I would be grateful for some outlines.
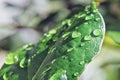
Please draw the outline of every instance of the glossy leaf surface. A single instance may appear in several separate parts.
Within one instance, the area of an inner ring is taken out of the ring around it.
[[[10,79],[19,80],[77,80],[78,76],[82,73],[85,67],[85,65],[89,63],[92,59],[99,51],[101,47],[103,41],[105,30],[105,25],[103,19],[101,15],[96,8],[95,4],[93,2],[91,5],[86,7],[85,10],[77,14],[70,18],[65,20],[61,23],[55,28],[51,30],[46,34],[45,35],[37,45],[33,46],[32,47],[27,45],[23,48],[20,50],[19,50],[16,52],[8,54],[5,65],[2,70],[0,70],[1,75],[0,73],[1,80],[12,80]]]

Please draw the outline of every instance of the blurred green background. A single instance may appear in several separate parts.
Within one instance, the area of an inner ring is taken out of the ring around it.
[[[6,54],[10,51],[14,51],[24,45],[29,43],[33,43],[35,44],[40,40],[44,33],[48,32],[49,29],[54,28],[56,24],[60,22],[66,18],[68,18],[77,13],[83,10],[85,5],[89,4],[92,0],[9,0],[0,0],[0,66],[2,66],[4,62]],[[106,25],[106,33],[103,45],[99,55],[97,55],[90,64],[89,63],[82,75],[80,76],[80,80],[120,80],[120,0],[96,0],[97,2],[98,8],[102,15],[103,15]]]

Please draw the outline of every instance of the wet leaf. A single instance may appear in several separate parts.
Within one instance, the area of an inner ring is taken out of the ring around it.
[[[101,47],[103,41],[105,30],[105,25],[102,17],[96,8],[95,5],[91,4],[93,5],[90,7],[88,6],[86,10],[81,13],[76,14],[76,15],[69,19],[67,19],[68,23],[64,23],[64,25],[62,24],[57,27],[57,33],[51,38],[53,39],[57,37],[57,41],[55,43],[54,41],[54,45],[50,45],[52,46],[48,48],[49,55],[48,52],[46,56],[44,59],[41,64],[40,64],[33,77],[32,80],[52,80],[50,79],[56,80],[60,80],[62,75],[64,74],[60,73],[59,72],[58,74],[59,70],[66,71],[66,76],[68,80],[77,80],[77,77],[83,72],[85,65],[89,63],[96,54],[97,54]],[[70,32],[69,35],[66,35],[66,32]],[[41,55],[46,53],[40,53]],[[82,16],[83,14],[85,14],[85,16]],[[65,37],[62,36],[65,34]],[[50,41],[53,42],[52,40]],[[54,60],[54,64],[53,62]]]
[[[7,58],[6,59],[6,67],[5,65],[1,71],[0,69],[1,74],[1,78],[3,75],[4,80],[9,79],[7,80],[11,80],[11,78],[18,80],[18,79],[23,80],[77,80],[78,76],[82,73],[85,67],[85,65],[89,63],[92,59],[99,51],[101,47],[103,41],[105,30],[105,26],[104,21],[101,15],[97,9],[96,8],[95,3],[94,3],[89,6],[86,7],[84,11],[77,14],[76,14],[70,18],[65,20],[58,25],[57,26],[55,29],[53,29],[46,34],[45,35],[37,45],[33,46],[32,47],[27,45],[13,53],[8,54]],[[10,66],[12,66],[8,69],[6,68]]]

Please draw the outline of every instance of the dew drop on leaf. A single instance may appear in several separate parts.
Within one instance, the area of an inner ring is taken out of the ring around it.
[[[36,55],[35,53],[32,57],[32,58],[36,57]]]
[[[53,59],[51,63],[53,64],[56,60],[55,58],[54,61]]]
[[[62,35],[63,38],[67,37],[70,33],[71,32],[68,32]]]
[[[86,22],[83,24],[87,24],[86,25],[90,23]]]
[[[82,65],[86,62],[82,61],[79,61],[81,62],[78,64]]]
[[[75,31],[73,32],[72,33],[72,38],[76,38],[82,35],[80,34],[82,33]]]
[[[96,21],[99,21],[101,19],[99,18],[95,18]]]
[[[76,15],[75,16],[75,17],[80,18],[86,16],[86,14],[82,14],[84,13]]]
[[[57,32],[56,29],[53,29],[49,31],[49,34],[55,34]]]
[[[62,20],[62,25],[63,25],[67,24],[67,20],[63,21]]]
[[[74,74],[75,77],[79,75],[78,71],[77,73],[76,71]]]
[[[89,20],[94,18],[94,15],[92,14],[90,15],[85,17],[85,20]]]
[[[26,58],[23,58],[20,62],[20,67],[23,68],[25,67],[25,62]]]
[[[70,48],[66,51],[68,52],[71,52],[74,48]]]
[[[15,63],[16,62],[20,61],[19,60],[18,56],[14,56]]]
[[[31,61],[31,59],[28,59],[28,63],[32,62]]]
[[[67,20],[68,27],[69,26],[73,25],[71,24],[71,20]]]
[[[5,75],[4,73],[3,78],[4,80],[8,80],[6,73]]]
[[[100,36],[102,34],[100,29],[96,29],[93,31],[93,35],[96,36]]]
[[[86,35],[84,38],[84,40],[91,40],[91,36],[90,35]]]
[[[85,43],[81,43],[80,45],[81,47],[85,45]]]

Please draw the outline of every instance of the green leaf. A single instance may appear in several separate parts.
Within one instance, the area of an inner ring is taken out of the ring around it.
[[[6,59],[5,64],[2,68],[1,70],[0,68],[0,80],[27,80],[28,77],[26,76],[28,76],[27,71],[27,69],[24,69],[27,67],[24,67],[23,63],[24,64],[26,64],[27,59],[25,62],[25,60],[23,61],[24,58],[28,58],[29,56],[28,55],[28,51],[32,49],[33,47],[33,45],[31,44],[27,45],[26,45],[19,49],[14,52],[12,52],[8,53]],[[24,68],[23,70],[23,66]],[[22,67],[21,66],[22,64]]]
[[[0,78],[2,76],[11,69],[11,66],[6,67],[5,64],[4,66],[0,71]]]
[[[103,40],[105,32],[105,26],[104,21],[101,15],[96,8],[95,3],[94,3],[89,6],[86,7],[85,10],[77,14],[76,14],[70,18],[65,20],[61,23],[55,28],[51,30],[46,34],[45,35],[38,44],[34,46],[28,45],[25,46],[15,52],[9,53],[6,58],[5,66],[0,71],[0,79],[5,80],[77,80],[78,76],[82,73],[85,67],[85,65],[89,63],[92,59],[99,51],[101,47]]]
[[[61,78],[63,74],[59,72],[59,70],[66,71],[66,76],[68,80],[77,80],[77,78],[83,71],[85,67],[85,65],[89,63],[92,59],[99,51],[101,47],[103,40],[105,32],[105,26],[104,21],[101,15],[98,11],[95,6],[95,4],[91,4],[93,5],[87,7],[84,11],[77,14],[71,18],[64,21],[61,23],[65,23],[60,25],[56,28],[57,33],[56,31],[53,37],[52,35],[52,39],[45,42],[43,43],[47,43],[50,41],[52,45],[48,45],[47,51],[46,53],[44,49],[40,54],[42,55],[37,55],[41,58],[43,54],[44,59],[42,61],[42,63],[40,59],[40,64],[38,64],[38,61],[34,62],[36,61],[31,62],[38,66],[36,71],[31,80],[67,80],[65,79],[61,79]],[[54,43],[54,39],[56,39],[55,41]],[[30,68],[33,69],[34,67]],[[50,33],[47,34],[50,35]],[[34,64],[30,64],[32,65]]]
[[[22,60],[23,56],[24,58],[26,53],[28,53],[26,52],[32,49],[33,47],[33,45],[31,44],[27,45],[26,45],[19,49],[14,52],[12,52],[8,53],[7,57],[6,58],[5,64],[16,64],[18,63]]]

